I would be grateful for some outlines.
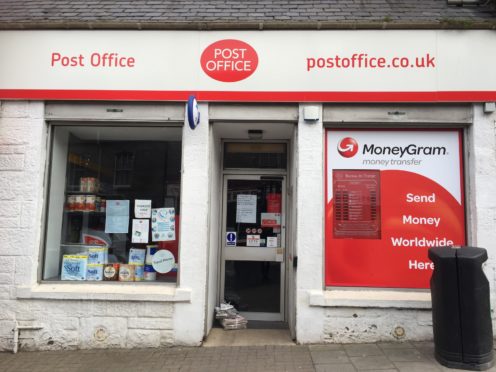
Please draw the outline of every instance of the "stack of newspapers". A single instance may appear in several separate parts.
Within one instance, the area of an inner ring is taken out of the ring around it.
[[[237,310],[231,305],[224,302],[220,304],[220,306],[215,308],[216,314],[216,319],[218,319],[225,330],[229,330],[246,329],[248,322],[246,318],[239,314]]]

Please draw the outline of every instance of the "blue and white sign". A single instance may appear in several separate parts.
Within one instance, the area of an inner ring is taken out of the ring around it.
[[[236,232],[227,232],[226,235],[226,246],[236,246],[237,239],[236,234]]]
[[[195,129],[198,125],[200,121],[200,114],[197,102],[195,97],[194,96],[190,96],[188,100],[187,110],[188,122],[191,129]]]

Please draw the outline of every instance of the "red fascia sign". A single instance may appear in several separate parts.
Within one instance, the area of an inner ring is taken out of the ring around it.
[[[458,130],[348,130],[328,129],[326,133],[326,166],[325,269],[327,286],[349,286],[403,288],[428,288],[433,266],[427,255],[428,247],[439,246],[464,245],[466,241],[463,186],[462,133]]]
[[[491,30],[468,30],[454,33],[448,30],[373,30],[256,31],[142,31],[25,30],[21,31],[0,31],[0,43],[3,53],[0,62],[0,99],[23,100],[109,100],[154,101],[186,101],[193,94],[198,101],[247,102],[488,102],[496,100],[496,74],[492,73],[496,50],[486,46],[496,44],[496,33]]]

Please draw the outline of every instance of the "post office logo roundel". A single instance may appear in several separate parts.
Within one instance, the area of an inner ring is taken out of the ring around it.
[[[215,42],[209,45],[202,53],[200,61],[203,70],[210,78],[223,82],[235,82],[243,80],[247,78],[253,74],[257,68],[258,64],[258,54],[252,46],[243,41],[232,39],[223,39]]]

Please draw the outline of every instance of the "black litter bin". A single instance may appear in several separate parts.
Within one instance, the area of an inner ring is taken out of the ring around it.
[[[429,249],[429,257],[433,262],[435,266],[430,282],[432,302],[433,326],[436,359],[442,364],[450,368],[454,368],[474,370],[484,370],[490,368],[493,364],[493,338],[490,308],[489,283],[482,269],[482,263],[488,259],[486,249],[473,247],[462,247],[458,249],[449,247],[434,247]]]

